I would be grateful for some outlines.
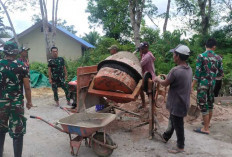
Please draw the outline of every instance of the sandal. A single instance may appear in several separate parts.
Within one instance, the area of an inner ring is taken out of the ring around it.
[[[193,130],[195,132],[208,135],[210,133],[206,132],[201,131],[201,128],[197,128]]]
[[[184,149],[180,149],[176,147],[172,147],[174,148],[168,149],[169,154],[170,153],[176,154],[179,153],[183,153],[184,151]]]

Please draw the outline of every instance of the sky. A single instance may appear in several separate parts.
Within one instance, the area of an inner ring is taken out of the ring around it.
[[[86,0],[59,0],[58,17],[59,18],[63,20],[66,20],[68,25],[74,25],[77,32],[76,36],[84,36],[85,32],[87,35],[90,31],[94,31],[89,28],[88,18],[89,14],[85,12],[87,5],[88,1]],[[12,19],[17,34],[20,33],[28,28],[33,25],[32,16],[32,15],[37,14],[41,11],[39,7],[34,9],[27,8],[27,10],[23,12],[17,11],[13,12],[15,13],[10,12],[10,15]],[[163,14],[166,10],[167,2],[167,0],[153,0],[155,2],[153,2],[158,8],[158,12]],[[161,31],[163,26],[164,20],[162,19],[156,19],[155,22],[159,27]],[[150,27],[156,28],[152,22],[148,19],[146,19],[146,24]],[[170,21],[167,30],[171,31],[174,30],[172,23],[174,22]],[[101,27],[100,27],[95,30],[97,31],[102,35],[104,34]],[[49,3],[48,3],[48,5],[49,19],[51,19],[51,11]],[[5,25],[9,25],[7,20],[8,19],[4,18],[4,23]],[[48,0],[48,2],[52,2],[51,0]]]

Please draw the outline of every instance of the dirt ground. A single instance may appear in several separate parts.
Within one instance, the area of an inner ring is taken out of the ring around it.
[[[131,132],[125,131],[130,127],[132,127],[142,122],[134,117],[127,115],[123,115],[122,118],[118,118],[106,127],[107,132],[113,140],[119,147],[113,151],[112,157],[171,157],[178,156],[182,157],[186,156],[193,157],[206,157],[210,156],[215,157],[232,157],[232,105],[222,106],[215,105],[215,111],[210,130],[212,134],[208,135],[198,134],[192,131],[195,128],[201,126],[201,117],[195,118],[188,116],[185,120],[185,152],[181,154],[175,155],[168,153],[167,150],[176,144],[176,136],[174,135],[167,144],[161,142],[157,135],[153,140],[148,140],[148,126],[145,126],[135,129]],[[25,117],[27,117],[27,132],[24,138],[24,142],[23,157],[71,157],[69,145],[69,139],[68,135],[55,129],[41,121],[29,118],[30,115],[34,115],[39,116],[53,123],[64,117],[68,116],[68,114],[54,105],[52,90],[48,88],[42,88],[40,89],[32,89],[33,100],[33,104],[37,106],[32,108],[31,110],[25,110]],[[168,119],[168,113],[166,110],[164,104],[161,108],[157,109],[158,118],[161,127],[161,131],[164,131],[167,125]],[[4,157],[13,157],[13,148],[12,139],[7,135],[5,142],[4,153]],[[79,151],[79,156],[92,157],[96,156],[91,148],[85,148],[84,141]],[[123,108],[132,110],[136,112],[136,107],[140,104],[140,100],[122,105]],[[68,107],[63,93],[60,89],[60,102],[61,106]],[[195,103],[192,99],[190,103]],[[139,111],[145,113],[145,111]]]

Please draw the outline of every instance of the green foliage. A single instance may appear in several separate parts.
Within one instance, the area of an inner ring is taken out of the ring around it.
[[[35,9],[35,5],[39,2],[36,0],[7,0],[3,1],[3,2],[7,8],[8,11],[14,12],[16,10],[25,11],[28,7],[32,7],[32,9]]]
[[[30,64],[30,70],[34,70],[43,74],[48,77],[48,67],[47,63],[44,63],[34,62]]]
[[[99,33],[95,31],[92,31],[87,34],[85,32],[85,36],[81,38],[83,39],[91,44],[95,46],[95,45],[99,43],[98,42],[100,39],[100,34]]]
[[[4,55],[3,51],[0,50],[0,59],[3,59],[5,57],[5,53]]]
[[[10,38],[11,37],[7,31],[10,30],[11,30],[11,28],[7,26],[4,25],[3,21],[3,17],[0,16],[0,38]],[[0,9],[1,11],[1,7]]]
[[[181,40],[181,35],[185,34],[184,33],[184,32],[177,30],[172,33],[167,31],[161,36],[158,35],[159,31],[157,30],[153,30],[150,28],[142,28],[141,35],[141,36],[145,38],[141,40],[144,41],[149,41],[150,46],[149,49],[152,52],[156,59],[155,64],[156,73],[157,75],[162,74],[168,74],[168,73],[175,65],[175,63],[173,61],[172,53],[169,53],[169,50],[176,47],[177,45],[181,43],[186,45],[190,45],[189,44],[186,40]]]
[[[127,41],[132,35],[132,28],[129,10],[129,4],[127,0],[89,0],[88,5],[86,12],[90,13],[90,15],[88,19],[92,26],[97,26],[98,28],[99,25],[103,26],[103,30],[106,32],[106,36],[121,41],[119,42]],[[151,18],[158,13],[157,12],[158,8],[153,4],[152,5],[152,0],[149,0],[145,1],[145,5],[142,0],[135,0],[137,1],[132,1],[134,5],[133,6],[133,10],[135,14],[142,11],[142,16],[146,15],[150,18]],[[140,25],[139,21],[137,21],[136,25]],[[135,21],[137,18],[139,17],[135,17]]]
[[[68,31],[73,34],[76,34],[78,32],[75,30],[75,26],[73,25],[67,25],[67,21],[65,20],[58,19],[57,22],[57,26],[59,26],[66,29]]]
[[[189,57],[188,62],[193,70],[193,74],[195,73],[196,59],[199,54],[205,51],[205,43],[206,37],[198,34],[193,36],[187,40],[181,38],[185,33],[184,31],[178,30],[173,31],[172,33],[168,31],[161,35],[159,35],[159,30],[155,30],[142,26],[141,31],[141,41],[147,41],[150,45],[149,49],[154,55],[156,59],[155,63],[156,74],[166,74],[176,65],[173,61],[172,53],[169,53],[169,50],[176,47],[180,43],[187,45],[191,51],[190,59]],[[96,65],[102,61],[110,55],[108,48],[112,45],[116,45],[119,47],[119,51],[126,51],[133,52],[135,49],[135,45],[129,42],[122,44],[117,40],[113,38],[101,37],[95,47],[97,48],[86,51],[82,57],[75,61],[66,60],[68,73],[68,81],[69,81],[76,76],[76,71],[78,67],[85,66]],[[223,55],[223,61],[224,71],[225,75],[223,79],[223,88],[222,93],[225,95],[229,95],[228,91],[230,86],[232,86],[232,73],[231,69],[232,65],[231,58],[232,60],[232,50],[231,46],[232,44],[232,40],[231,36],[227,36],[226,32],[223,28],[212,33],[211,37],[213,37],[217,40],[218,44],[217,48],[216,53]],[[32,63],[30,69],[39,71],[47,76],[47,64]],[[137,53],[138,57],[140,55]]]
[[[159,30],[155,30],[151,28],[147,27],[146,27],[143,25],[142,25],[140,33],[141,35],[141,39],[142,37],[143,41],[147,41],[148,43],[153,44],[158,43],[156,42],[160,39],[159,35],[160,31]]]
[[[132,29],[130,25],[130,21],[128,9],[128,1],[122,0],[113,1],[111,0],[89,0],[88,5],[86,12],[90,13],[90,15],[88,18],[89,22],[93,24],[92,27],[94,24],[98,25],[102,25],[107,37],[109,37],[117,39],[122,39],[123,36],[128,37],[131,35],[131,31]]]

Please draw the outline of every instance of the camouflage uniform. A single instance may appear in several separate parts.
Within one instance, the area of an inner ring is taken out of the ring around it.
[[[0,52],[0,59],[4,59],[5,56],[3,52],[1,50]]]
[[[23,98],[24,100],[23,91],[23,78],[29,78],[29,74],[25,66],[20,62],[16,60],[10,61],[12,60],[8,60],[2,59],[4,60],[0,60],[0,125],[0,133],[5,133],[9,130],[9,133],[12,138],[16,138],[26,133],[26,119],[24,116],[24,103]],[[8,124],[8,119],[9,121],[9,127]]]
[[[209,111],[212,111],[213,107],[214,97],[214,89],[216,76],[222,76],[223,74],[223,69],[222,64],[221,57],[216,54],[211,50],[210,50],[201,54],[197,57],[196,70],[195,76],[194,79],[197,80],[198,85],[197,88],[197,103],[201,109],[202,113],[204,114],[208,114]]]
[[[67,101],[71,101],[70,100],[68,89],[67,83],[65,81],[65,76],[64,69],[65,63],[63,58],[61,57],[57,57],[59,58],[51,59],[48,61],[48,67],[52,68],[51,69],[52,86],[52,89],[54,93],[54,100],[57,101],[59,100],[58,95],[58,90],[57,92],[58,87],[60,87],[64,90],[66,97]]]

